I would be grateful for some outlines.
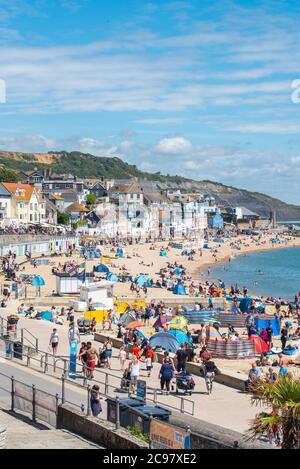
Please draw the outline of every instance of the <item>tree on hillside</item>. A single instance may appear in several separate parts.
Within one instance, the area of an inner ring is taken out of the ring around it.
[[[0,182],[18,182],[18,176],[16,172],[12,170],[1,167],[0,168]]]
[[[87,195],[86,200],[86,204],[89,206],[94,205],[96,203],[97,199],[97,197],[93,194],[91,193]]]
[[[57,219],[57,223],[63,225],[68,225],[69,223],[69,215],[65,213],[61,212],[58,212]]]
[[[277,381],[270,383],[260,380],[251,385],[252,403],[273,409],[269,412],[262,412],[258,414],[252,423],[249,432],[252,439],[262,435],[275,437],[275,433],[281,438],[281,449],[300,449],[300,379],[291,376],[283,377],[280,376]]]

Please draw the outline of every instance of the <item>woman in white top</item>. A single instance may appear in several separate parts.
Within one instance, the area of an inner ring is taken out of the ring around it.
[[[50,337],[50,344],[52,348],[53,355],[56,356],[59,340],[59,335],[58,337],[57,329],[53,329],[53,331]]]

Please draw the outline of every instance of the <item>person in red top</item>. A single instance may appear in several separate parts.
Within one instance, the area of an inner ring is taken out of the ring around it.
[[[147,357],[151,358],[152,362],[154,362],[154,353],[153,349],[149,348],[148,347],[146,354]]]
[[[132,353],[135,357],[139,359],[140,357],[140,351],[141,351],[139,347],[136,345],[135,344],[132,350]]]

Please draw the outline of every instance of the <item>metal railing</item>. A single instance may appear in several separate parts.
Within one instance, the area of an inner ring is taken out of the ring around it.
[[[8,338],[8,339],[12,338],[16,341],[19,340],[22,344],[24,346],[30,347],[38,353],[39,345],[38,338],[31,333],[28,329],[24,328],[18,328],[18,324],[11,325],[7,319],[3,317],[0,317],[0,338]]]
[[[76,365],[82,368],[82,373],[76,376],[76,381],[69,376],[70,362],[67,357],[59,356],[55,356],[50,353],[37,350],[34,356],[26,346],[22,352],[22,356],[18,357],[18,353],[13,351],[13,341],[5,340],[7,353],[5,358],[12,360],[16,357],[16,360],[33,369],[37,369],[45,374],[52,374],[62,380],[62,388],[67,380],[67,382],[81,387],[87,390],[89,382],[87,374],[87,369],[83,366],[81,362],[77,361]],[[166,402],[161,398],[162,396],[156,388],[147,386],[147,399],[155,405],[162,405],[183,414],[194,415],[195,405],[194,401],[175,394],[170,395],[175,400]],[[124,394],[120,387],[121,377],[106,370],[95,368],[94,373],[93,383],[101,385],[104,391],[101,394],[106,397],[110,397],[118,392]],[[131,390],[129,385],[128,392],[128,396],[131,396]],[[63,366],[59,366],[62,362]]]

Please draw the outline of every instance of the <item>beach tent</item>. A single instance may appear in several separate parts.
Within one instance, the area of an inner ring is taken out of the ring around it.
[[[270,325],[272,328],[274,337],[275,336],[279,336],[280,334],[280,320],[278,317],[274,317],[265,315],[262,315],[254,319],[254,323],[256,328],[259,332],[263,329],[261,328],[267,329]]]
[[[147,278],[146,285],[148,288],[152,288],[153,284],[151,279],[149,278]]]
[[[175,286],[173,290],[173,293],[177,295],[187,295],[184,285],[180,282],[178,282]]]
[[[40,275],[36,275],[33,280],[31,284],[33,286],[34,286],[38,287],[43,286],[45,285],[45,281],[44,280]]]
[[[174,329],[181,330],[187,327],[188,322],[186,318],[183,316],[177,315],[173,317],[172,318],[169,322],[169,325],[170,329]]]
[[[176,338],[180,345],[187,343],[191,345],[192,343],[191,338],[187,334],[180,330],[178,330],[173,329],[168,331],[169,332],[167,333],[172,335]]]
[[[122,323],[122,326],[125,326],[130,323],[134,321],[136,321],[136,314],[132,311],[130,311],[130,312],[122,314],[120,318],[120,322]]]
[[[118,282],[118,277],[114,274],[110,272],[107,276],[106,279],[111,282],[116,283]]]
[[[182,273],[182,269],[181,269],[177,267],[177,268],[174,269],[172,273],[173,274],[177,276],[181,274]]]
[[[176,353],[179,348],[180,348],[180,344],[176,337],[168,332],[159,332],[150,337],[149,342],[151,348],[154,349],[158,347],[162,348],[162,349],[171,353]]]
[[[166,250],[161,250],[160,252],[160,256],[163,257],[167,257],[167,253]]]
[[[251,338],[254,344],[255,353],[258,355],[265,352],[269,352],[269,348],[265,341],[264,341],[257,335],[252,335]]]
[[[143,275],[139,275],[135,278],[134,282],[139,285],[143,287],[146,282],[147,285],[147,278]]]
[[[44,312],[40,312],[36,315],[36,319],[39,319],[48,321],[52,321],[52,315],[51,311],[46,311]]]
[[[155,328],[159,328],[161,327],[169,321],[172,317],[173,316],[164,315],[160,315],[156,321],[154,322],[153,327]]]
[[[122,248],[120,246],[117,250],[117,257],[122,258],[124,257],[124,253]]]
[[[95,272],[100,273],[107,273],[108,275],[109,271],[109,268],[104,264],[99,264],[99,265],[95,267]]]
[[[250,310],[251,298],[249,297],[244,297],[240,302],[239,307],[242,313],[248,313]]]
[[[222,336],[220,332],[214,327],[213,326],[209,326],[207,329],[207,340],[222,340]]]

